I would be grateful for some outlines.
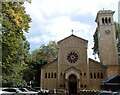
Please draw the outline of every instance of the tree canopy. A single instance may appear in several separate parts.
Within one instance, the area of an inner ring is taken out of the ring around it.
[[[40,70],[41,66],[42,66],[52,61],[57,58],[58,54],[58,46],[56,42],[54,41],[50,41],[47,45],[43,45],[45,44],[41,45],[38,49],[33,50],[29,56],[29,60],[27,64],[28,64],[29,68],[25,69],[23,75],[26,81],[27,79],[28,83],[30,81],[34,82],[34,85],[39,86],[40,82],[40,73],[41,75],[40,71],[41,72]],[[27,77],[28,76],[30,77]]]
[[[40,68],[42,65],[47,63],[50,62],[56,58],[57,58],[58,48],[58,46],[56,42],[54,41],[49,42],[49,44],[47,45],[43,45],[39,48],[35,50],[30,53],[29,50],[30,48],[29,43],[26,38],[25,36],[25,32],[29,32],[28,31],[30,27],[29,24],[31,21],[30,15],[27,14],[25,10],[24,3],[25,2],[2,2],[2,19],[0,19],[2,23],[2,34],[0,34],[2,36],[2,40],[0,40],[2,44],[2,85],[5,86],[25,86],[31,81],[35,83],[39,86],[40,82]],[[28,0],[24,0],[26,1]]]
[[[22,72],[23,67],[27,67],[25,66],[25,62],[27,59],[27,55],[29,51],[29,42],[27,41],[24,33],[28,31],[30,27],[29,24],[31,21],[31,20],[30,16],[26,13],[24,5],[25,0],[24,2],[2,2],[2,19],[0,19],[2,23],[2,35],[1,33],[2,39],[2,72],[3,77],[2,82],[4,84],[8,83],[9,84],[16,85],[15,81],[17,80],[18,82],[18,85],[22,85],[20,84],[19,84],[21,80],[18,79],[22,79],[21,74],[21,70]],[[15,69],[15,68],[19,68],[20,69]]]

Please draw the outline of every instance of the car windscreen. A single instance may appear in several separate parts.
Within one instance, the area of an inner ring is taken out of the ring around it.
[[[14,89],[3,89],[2,91],[12,92],[16,92],[16,90]]]
[[[18,89],[21,90],[23,92],[27,92],[25,89],[21,88]]]

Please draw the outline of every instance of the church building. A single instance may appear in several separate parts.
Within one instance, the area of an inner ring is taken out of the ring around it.
[[[73,34],[59,41],[58,44],[59,49],[58,52],[58,58],[49,63],[42,66],[41,71],[41,80],[40,87],[49,89],[65,89],[71,93],[75,93],[80,90],[97,90],[101,89],[100,86],[103,82],[103,80],[104,80],[113,76],[118,75],[120,74],[120,67],[118,63],[118,57],[116,41],[115,34],[114,22],[113,17],[114,11],[110,10],[101,10],[97,13],[96,20],[97,26],[96,31],[97,29],[98,40],[99,54],[100,62],[98,62],[90,58],[89,59],[87,54],[88,45],[88,41]]]

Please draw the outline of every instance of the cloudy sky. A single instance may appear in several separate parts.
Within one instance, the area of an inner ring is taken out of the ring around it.
[[[26,36],[28,40],[30,43],[31,50],[37,49],[39,47],[43,44],[47,44],[50,41],[56,41],[56,42],[72,34],[71,30],[73,29],[74,30],[73,34],[77,36],[85,39],[89,41],[88,46],[88,57],[93,58],[94,60],[93,52],[91,48],[93,47],[93,35],[95,31],[96,27],[96,25],[95,21],[96,15],[99,10],[103,10],[104,7],[104,10],[111,10],[115,11],[114,18],[115,21],[119,20],[118,19],[118,1],[120,0],[32,0],[32,2],[31,4],[27,3],[25,5],[27,13],[30,14],[30,15],[32,19],[32,23],[30,23],[31,28],[29,29],[29,33],[26,34]]]

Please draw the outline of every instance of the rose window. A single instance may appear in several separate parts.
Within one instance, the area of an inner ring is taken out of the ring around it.
[[[73,63],[77,62],[78,58],[78,54],[74,52],[70,52],[67,56],[67,60],[71,63]]]

